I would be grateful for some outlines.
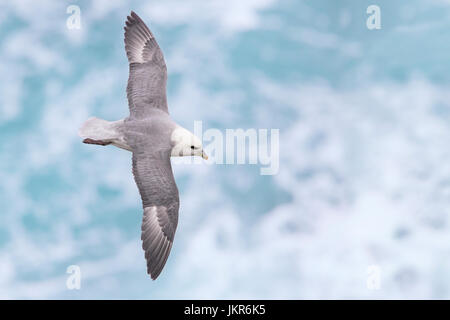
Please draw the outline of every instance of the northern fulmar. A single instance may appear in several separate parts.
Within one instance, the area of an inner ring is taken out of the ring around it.
[[[130,115],[124,119],[112,122],[96,118],[89,118],[78,131],[85,144],[112,145],[132,152],[132,171],[143,202],[143,217],[141,238],[147,264],[147,272],[154,281],[159,276],[168,258],[173,242],[178,221],[179,197],[171,166],[170,156],[198,156],[208,159],[204,152],[201,141],[188,130],[176,124],[169,115],[166,94],[167,70],[162,52],[152,33],[139,16],[132,11],[126,22],[124,36],[125,48],[129,63],[129,76],[127,88],[127,95]]]

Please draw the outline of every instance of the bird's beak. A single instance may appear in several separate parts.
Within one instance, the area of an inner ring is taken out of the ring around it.
[[[202,153],[202,158],[206,160],[208,160],[208,155],[207,157],[206,152],[205,154],[203,150]]]

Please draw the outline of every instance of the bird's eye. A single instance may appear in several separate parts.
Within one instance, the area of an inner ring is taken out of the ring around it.
[[[194,146],[191,146],[191,149],[194,150]]]

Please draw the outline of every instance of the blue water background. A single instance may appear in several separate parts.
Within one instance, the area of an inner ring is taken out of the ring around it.
[[[450,1],[437,1],[234,0],[226,1],[1,1],[0,7],[0,298],[108,299],[213,298],[450,298],[450,90]],[[123,46],[123,24],[132,9],[148,23],[165,55],[169,73],[168,98],[172,118],[190,130],[196,120],[203,120],[203,128],[280,128],[280,167],[278,175],[262,176],[257,165],[173,165],[181,200],[180,218],[173,251],[158,281],[149,280],[140,244],[141,202],[131,174],[131,155],[123,150],[82,145],[76,131],[90,115],[113,121],[128,116],[126,93],[128,65]],[[374,4],[381,8],[381,30],[368,30],[366,7]],[[71,265],[81,266],[81,290],[67,290],[67,267]],[[68,30],[66,8],[74,4],[81,8],[81,30]],[[379,269],[378,285],[373,287],[372,265]]]

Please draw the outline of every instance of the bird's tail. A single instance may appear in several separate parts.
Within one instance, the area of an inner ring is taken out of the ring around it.
[[[88,144],[107,145],[112,144],[116,146],[128,150],[132,150],[125,142],[123,138],[122,130],[120,130],[123,124],[123,120],[113,121],[113,122],[93,117],[86,120],[78,132],[79,136],[84,139],[83,142]]]
[[[101,119],[93,117],[86,120],[78,132],[79,136],[84,139],[101,140],[109,140],[114,138],[114,133],[111,129],[111,122]]]

